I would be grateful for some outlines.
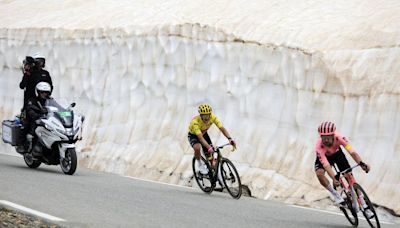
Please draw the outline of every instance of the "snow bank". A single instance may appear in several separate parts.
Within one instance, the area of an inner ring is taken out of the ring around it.
[[[188,125],[199,103],[207,101],[240,146],[236,153],[223,152],[237,164],[244,184],[248,185],[254,196],[261,198],[275,198],[293,203],[309,205],[329,195],[318,183],[313,170],[315,158],[314,147],[317,136],[316,126],[323,120],[335,121],[341,133],[348,137],[365,162],[371,164],[372,170],[368,175],[355,170],[357,180],[362,184],[375,202],[400,213],[400,175],[397,168],[400,163],[400,85],[400,21],[398,1],[337,1],[330,3],[323,1],[271,1],[267,3],[260,1],[174,1],[149,0],[136,2],[120,1],[111,4],[103,1],[64,1],[60,3],[41,1],[27,6],[24,1],[0,1],[0,118],[5,119],[17,114],[22,104],[22,91],[17,88],[21,77],[20,64],[25,55],[38,51],[47,56],[47,68],[53,77],[55,86],[54,97],[64,97],[77,103],[77,109],[87,116],[84,128],[84,140],[80,143],[82,164],[90,168],[178,184],[193,185],[191,166],[192,152],[186,138]],[[216,143],[225,143],[223,136],[214,128],[209,132]],[[9,146],[1,145],[2,150],[11,150]],[[46,15],[35,13],[44,8]]]

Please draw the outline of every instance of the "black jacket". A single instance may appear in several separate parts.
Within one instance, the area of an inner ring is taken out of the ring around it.
[[[42,99],[36,97],[29,99],[29,101],[27,103],[26,109],[28,121],[31,123],[32,123],[41,117],[45,114],[47,114],[47,110],[45,107],[46,99]]]
[[[51,77],[48,71],[41,69],[39,70],[33,70],[30,74],[24,74],[22,80],[19,85],[21,89],[25,89],[24,96],[24,105],[25,109],[29,100],[36,97],[35,90],[36,85],[40,82],[48,82],[50,85],[52,90],[53,90],[53,86]]]

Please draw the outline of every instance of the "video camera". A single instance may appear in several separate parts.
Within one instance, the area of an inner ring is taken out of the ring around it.
[[[23,61],[22,71],[31,71],[35,65],[35,61],[33,57],[29,56],[26,56],[26,57]]]

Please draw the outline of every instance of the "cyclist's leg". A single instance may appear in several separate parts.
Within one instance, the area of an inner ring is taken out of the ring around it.
[[[197,136],[193,134],[189,133],[188,136],[189,143],[190,143],[194,151],[194,155],[196,160],[195,164],[197,169],[198,170],[203,174],[207,174],[208,172],[208,170],[205,164],[201,159],[201,144]]]
[[[319,181],[322,186],[328,189],[328,188],[330,185],[328,178],[326,178],[325,173],[326,171],[323,166],[318,157],[317,156],[315,163],[315,169],[316,175]],[[332,156],[326,156],[328,161],[332,167],[333,163],[334,165],[334,162],[331,157]]]
[[[189,133],[188,136],[188,140],[190,144],[194,150],[194,155],[197,161],[199,161],[201,158],[201,147],[202,147],[200,142],[197,136],[193,134]]]
[[[325,169],[324,169],[322,164],[318,158],[317,156],[315,163],[315,169],[316,175],[321,185],[327,189],[333,196],[335,200],[336,203],[339,204],[343,202],[343,200],[339,193],[336,191],[330,183],[328,179],[325,175]],[[332,161],[331,157],[327,156],[327,158],[330,164],[333,165],[333,161]]]
[[[327,188],[329,184],[329,180],[325,177],[325,169],[324,169],[322,164],[318,158],[317,156],[315,163],[315,172],[318,179],[320,183],[323,187]]]

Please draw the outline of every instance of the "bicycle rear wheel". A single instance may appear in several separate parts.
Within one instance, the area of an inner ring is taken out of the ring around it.
[[[202,191],[209,194],[214,190],[215,184],[213,184],[213,180],[212,175],[211,168],[208,162],[205,158],[201,157],[202,160],[206,165],[209,171],[208,174],[204,174],[200,173],[200,171],[196,169],[196,159],[194,156],[192,162],[192,167],[194,175],[194,177],[198,185]]]
[[[355,183],[354,186],[353,186],[358,198],[361,196],[363,196],[364,199],[368,207],[367,208],[363,208],[362,211],[364,215],[364,216],[371,227],[376,228],[380,228],[380,223],[377,214],[373,205],[369,198],[363,189],[359,184]],[[367,216],[365,210],[368,209],[372,211],[373,215],[374,216],[370,217]],[[360,194],[359,192],[361,192],[361,195]]]
[[[238,199],[241,197],[242,191],[241,181],[238,173],[235,167],[231,161],[229,159],[223,158],[221,162],[221,166],[220,166],[222,177],[224,183],[224,187],[226,188],[228,192],[233,198]]]

